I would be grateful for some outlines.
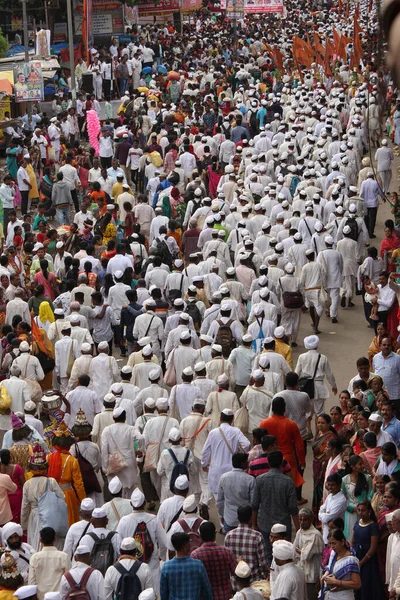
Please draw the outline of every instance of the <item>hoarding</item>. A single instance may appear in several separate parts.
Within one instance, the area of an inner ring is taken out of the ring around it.
[[[42,70],[40,61],[32,61],[28,63],[13,64],[14,82],[14,92],[16,102],[35,101],[44,100],[44,91]]]
[[[283,12],[283,0],[244,0],[244,14],[255,13],[278,12],[280,13]],[[238,5],[240,5],[240,0],[239,1],[236,0],[236,5],[235,7],[232,0],[221,0],[221,9],[226,10],[228,14],[227,15],[231,14],[237,18],[241,18],[238,16]]]

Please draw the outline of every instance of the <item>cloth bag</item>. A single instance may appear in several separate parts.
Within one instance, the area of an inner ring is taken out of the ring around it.
[[[51,527],[55,530],[56,536],[65,537],[69,528],[67,503],[66,505],[65,500],[57,496],[56,493],[49,488],[49,480],[47,479],[45,491],[38,499],[38,511],[40,520],[41,528],[47,527]]]

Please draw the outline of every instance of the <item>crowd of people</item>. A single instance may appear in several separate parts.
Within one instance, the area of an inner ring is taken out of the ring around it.
[[[94,95],[79,94],[75,107],[65,94],[55,100],[52,118],[36,109],[7,131],[6,174],[0,188],[0,443],[0,600],[218,600],[370,600],[400,596],[400,359],[397,340],[400,291],[400,201],[391,188],[399,109],[396,89],[381,60],[376,8],[368,3],[312,6],[287,2],[284,16],[254,15],[238,22],[236,44],[232,47],[230,22],[205,10],[178,35],[171,24],[134,29],[130,45],[112,40],[108,53],[91,49],[88,67],[81,60],[75,70],[80,91],[85,70],[93,73]],[[357,374],[339,387],[328,356],[320,352],[320,330],[339,323],[344,311],[357,311],[357,294],[373,339],[362,357],[352,356]],[[385,220],[385,238],[374,244],[379,203],[389,202],[393,218]],[[93,145],[88,115],[105,98],[105,118]],[[312,471],[312,499],[302,495],[307,457]],[[299,340],[300,320],[311,320],[309,335]],[[116,116],[113,112],[114,82],[122,101]],[[331,393],[339,399],[329,410]]]

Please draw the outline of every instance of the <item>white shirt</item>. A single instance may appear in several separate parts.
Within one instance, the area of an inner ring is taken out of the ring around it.
[[[107,569],[104,581],[104,600],[111,600],[115,597],[115,593],[117,589],[119,580],[121,575],[113,565]],[[142,592],[146,589],[153,588],[153,582],[151,570],[146,563],[142,563],[137,572],[137,575],[141,584]],[[125,559],[125,558],[120,561],[123,567],[128,570],[131,568],[135,560]]]
[[[71,406],[71,422],[74,422],[77,414],[80,408],[83,410],[89,423],[93,425],[95,415],[103,411],[103,405],[95,393],[95,392],[84,386],[79,385],[72,391],[68,392],[66,397]]]
[[[329,530],[328,523],[332,520],[338,518],[343,518],[347,508],[347,501],[342,491],[341,491],[334,495],[333,496],[331,492],[327,497],[325,503],[321,505],[319,512],[318,519],[322,522],[323,526],[323,536],[325,544],[329,543],[328,542],[328,536]]]
[[[90,575],[87,581],[86,588],[91,600],[104,600],[104,578],[100,571],[99,572],[96,568]],[[90,568],[87,564],[77,561],[74,567],[69,572],[74,581],[79,584],[87,569]],[[71,588],[64,574],[61,580],[60,590],[61,600],[65,600]]]
[[[274,598],[284,598],[288,600],[307,600],[307,592],[304,571],[293,562],[281,565],[279,574],[275,582],[273,594]]]

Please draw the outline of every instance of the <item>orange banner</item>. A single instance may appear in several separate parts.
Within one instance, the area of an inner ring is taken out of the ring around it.
[[[315,54],[312,48],[303,40],[297,36],[294,36],[293,41],[293,55],[297,63],[304,65],[306,68],[310,68],[315,58]]]

